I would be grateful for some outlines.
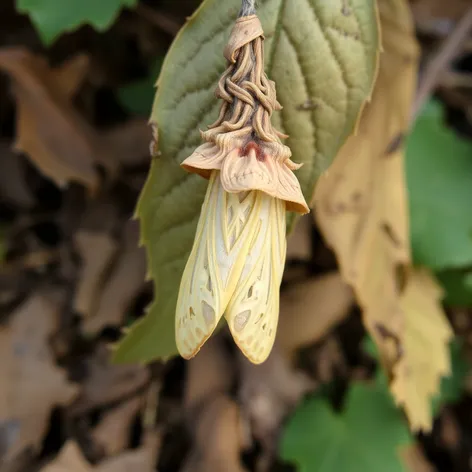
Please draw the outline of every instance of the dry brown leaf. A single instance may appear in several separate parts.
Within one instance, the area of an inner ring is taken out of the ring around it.
[[[328,384],[334,381],[336,377],[348,375],[348,369],[347,362],[343,354],[342,348],[339,339],[333,335],[324,339],[318,348],[308,353],[307,364],[315,377],[321,384]],[[359,376],[363,374],[364,369],[361,367],[357,370],[351,371],[351,380],[368,380]]]
[[[93,468],[84,457],[80,448],[76,442],[70,439],[62,448],[57,458],[40,470],[40,472],[92,472]]]
[[[240,369],[241,383],[239,394],[244,410],[249,417],[253,434],[264,446],[268,454],[274,453],[276,445],[277,436],[282,422],[288,414],[306,393],[313,391],[317,384],[302,372],[295,369],[276,344],[267,360],[262,365],[254,365],[241,355],[237,356]]]
[[[115,156],[116,160],[124,166],[133,166],[149,163],[149,144],[152,139],[152,131],[147,120],[139,119],[133,119],[107,132],[103,137],[105,147],[109,148],[111,154]]]
[[[84,332],[88,334],[96,334],[102,329],[107,326],[121,326],[130,303],[135,298],[139,291],[144,285],[146,273],[146,258],[144,248],[139,247],[139,228],[136,221],[130,221],[124,231],[124,240],[120,251],[118,260],[113,264],[113,269],[108,278],[98,301],[96,310],[89,319],[85,320],[83,327]]]
[[[72,105],[72,99],[83,79],[89,63],[85,56],[77,56],[58,68],[51,68],[44,58],[32,54],[24,48],[11,47],[0,50],[0,69],[10,75],[17,104],[17,122],[15,150],[26,153],[43,174],[55,181],[60,187],[72,180],[83,184],[93,191],[99,186],[99,175],[95,167],[98,162],[104,165],[111,171],[114,167],[111,156],[105,152],[95,131],[79,114]]]
[[[198,418],[195,427],[194,446],[193,450],[182,468],[182,472],[207,472],[214,471],[237,472],[248,472],[241,463],[240,454],[247,441],[238,405],[224,394],[220,394],[206,402],[199,412]]]
[[[200,351],[198,355],[188,361],[186,374],[184,400],[184,404],[188,413],[193,409],[197,409],[205,400],[210,399],[216,394],[229,392],[234,380],[234,370],[223,344],[222,336],[213,336],[205,344]]]
[[[243,423],[239,407],[227,395],[233,385],[234,379],[233,367],[224,348],[222,336],[213,336],[202,348],[199,355],[189,361],[186,377],[185,397],[184,401],[188,424],[194,438],[193,448],[182,469],[186,472],[203,472],[224,470],[230,472],[241,472],[245,471],[240,462],[240,453],[248,441],[243,429]]]
[[[105,460],[92,470],[94,472],[155,472],[155,468],[161,444],[161,433],[154,431],[146,431],[142,446],[135,450],[127,451],[115,457]]]
[[[363,309],[365,323],[379,347],[382,359],[390,373],[394,376],[391,387],[397,401],[404,406],[413,429],[429,429],[431,425],[430,413],[426,414],[434,388],[447,368],[446,342],[448,338],[444,316],[437,310],[432,315],[426,305],[423,315],[429,341],[426,345],[411,316],[416,316],[401,295],[406,286],[406,295],[417,288],[417,273],[408,281],[408,269],[410,262],[410,251],[408,237],[408,220],[402,144],[404,135],[408,131],[411,107],[416,85],[418,51],[410,9],[404,0],[384,0],[379,3],[383,42],[379,74],[371,102],[363,112],[357,135],[351,136],[345,144],[331,167],[320,180],[315,196],[317,221],[327,241],[335,250],[343,277],[353,286],[358,301]],[[434,305],[436,293],[423,276],[420,283],[426,284],[422,289],[431,297],[430,303]],[[431,365],[421,373],[418,369],[426,355]],[[431,358],[431,351],[437,354]],[[412,392],[417,387],[417,395]]]
[[[106,271],[109,267],[118,248],[118,244],[107,233],[103,232],[99,233],[86,231],[79,231],[75,236],[75,242],[78,251],[81,257],[81,269],[74,301],[74,309],[85,317],[91,316],[96,308],[95,306],[103,288],[104,279]]]
[[[67,381],[66,373],[56,365],[49,343],[50,336],[56,331],[60,309],[59,305],[41,295],[32,295],[12,316],[9,325],[0,329],[0,357],[2,361],[0,365],[0,419],[3,428],[7,429],[4,436],[8,438],[7,458],[11,458],[27,447],[39,448],[48,425],[51,412],[54,407],[69,404],[77,392],[77,387]]]
[[[131,423],[138,412],[143,403],[142,398],[137,396],[107,412],[104,417],[93,431],[92,436],[93,440],[99,445],[107,456],[115,455],[125,449],[128,444]]]
[[[354,300],[352,290],[337,271],[312,279],[308,279],[283,291],[281,295],[279,327],[277,333],[277,342],[286,355],[291,358],[297,349],[317,342],[348,314],[348,310]]]
[[[158,453],[160,448],[161,437],[156,431],[146,432],[142,446],[135,450],[127,451],[115,457],[106,460],[96,466],[91,465],[85,458],[77,443],[70,439],[63,447],[57,458],[47,465],[42,468],[40,472],[141,472],[154,472]]]
[[[146,366],[129,364],[125,365],[114,365],[110,364],[110,351],[106,346],[100,345],[97,349],[95,356],[88,360],[89,375],[83,384],[83,389],[75,404],[71,406],[70,410],[72,414],[80,414],[125,398],[140,390],[149,382],[150,377],[150,373]]]
[[[0,193],[1,197],[23,209],[27,209],[33,206],[35,202],[35,198],[30,187],[27,184],[25,178],[25,172],[23,159],[12,152],[9,145],[4,142],[0,142]]]
[[[406,467],[408,471],[413,472],[435,472],[436,468],[426,459],[421,448],[418,444],[412,444],[403,449],[399,450],[402,461]]]

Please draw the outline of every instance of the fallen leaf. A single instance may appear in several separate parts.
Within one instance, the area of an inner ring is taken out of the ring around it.
[[[433,277],[426,269],[416,269],[409,279],[405,290],[400,299],[400,308],[404,314],[404,325],[400,340],[401,344],[401,354],[393,367],[393,379],[391,385],[391,390],[397,403],[403,406],[414,430],[430,430],[432,426],[432,406],[431,401],[440,389],[441,377],[450,373],[451,368],[448,344],[453,335],[452,330],[441,305],[442,290]]]
[[[266,454],[274,455],[280,427],[287,414],[291,411],[304,395],[315,389],[316,384],[304,373],[296,369],[276,344],[267,360],[262,365],[254,365],[238,352],[238,362],[240,373],[240,379],[239,398],[245,412],[249,418],[253,436],[263,444]]]
[[[154,472],[158,453],[160,448],[161,437],[159,433],[153,431],[149,431],[145,433],[143,445],[137,449],[133,450],[127,451],[113,458],[107,459],[96,466],[91,465],[85,458],[78,444],[74,440],[69,440],[62,448],[57,458],[41,469],[40,472],[128,472],[132,471],[147,472]]]
[[[292,358],[298,349],[317,342],[348,314],[349,308],[354,300],[352,290],[339,273],[335,272],[315,278],[308,279],[290,287],[281,293],[280,310],[280,316],[277,334],[277,341],[280,347],[288,357]]]
[[[202,348],[199,355],[188,361],[185,381],[184,404],[188,413],[192,414],[193,409],[198,409],[204,401],[213,398],[216,394],[229,392],[234,382],[234,369],[225,349],[221,336],[212,336]]]
[[[440,424],[440,431],[439,436],[442,443],[447,450],[454,454],[457,454],[461,447],[462,439],[462,433],[460,423],[460,418],[456,417],[456,416],[453,410],[445,409],[441,417]]]
[[[127,447],[129,440],[131,423],[136,416],[143,402],[141,397],[136,396],[106,413],[101,421],[93,431],[92,436],[93,441],[98,444],[107,456],[115,455],[119,453]]]
[[[70,408],[71,414],[76,415],[89,411],[125,398],[130,395],[137,392],[145,386],[149,381],[150,377],[150,373],[146,366],[138,365],[116,365],[110,364],[110,353],[108,348],[103,345],[99,345],[94,356],[87,360],[88,376],[82,385],[83,387],[80,397],[77,400]]]
[[[427,460],[420,446],[416,443],[407,447],[400,451],[400,455],[403,462],[407,468],[409,472],[436,472],[436,468]]]
[[[307,367],[309,366],[313,376],[322,384],[328,384],[335,381],[336,377],[349,375],[347,361],[343,353],[340,341],[336,336],[332,335],[326,338],[321,342],[319,347],[308,352],[307,363]],[[355,371],[350,374],[353,379],[358,379]],[[358,373],[362,375],[362,370]],[[360,378],[365,380],[365,377]]]
[[[62,448],[57,458],[40,470],[40,472],[92,472],[93,468],[88,462],[83,455],[78,444],[73,440],[69,440]]]
[[[241,451],[246,442],[240,410],[237,404],[225,395],[221,395],[212,398],[203,406],[199,412],[195,428],[194,447],[182,468],[182,472],[205,472],[214,471],[237,472],[247,472],[246,468],[242,465],[240,457]]]
[[[102,164],[110,171],[115,167],[112,158],[105,152],[94,129],[81,117],[72,104],[72,99],[83,79],[89,63],[85,56],[77,56],[58,68],[51,68],[43,57],[37,56],[22,48],[13,47],[0,49],[0,69],[9,74],[12,80],[13,90],[17,103],[17,120],[15,150],[27,154],[40,171],[60,186],[64,186],[70,181],[76,181],[86,186],[93,192],[98,188],[99,176],[95,165]]]
[[[179,165],[201,142],[200,130],[216,119],[220,105],[213,93],[225,68],[223,49],[241,6],[240,0],[206,0],[181,30],[164,60],[150,120],[159,131],[159,158],[153,159],[148,179],[141,195],[137,210],[140,220],[142,241],[148,251],[149,271],[155,283],[155,301],[144,318],[136,323],[119,345],[114,357],[117,362],[148,361],[177,354],[174,321],[179,284],[194,238],[207,183],[201,176],[186,174]],[[265,53],[267,74],[277,83],[278,99],[284,108],[273,116],[274,126],[290,135],[286,143],[291,148],[294,162],[305,164],[296,172],[305,196],[310,201],[318,176],[330,163],[345,139],[355,128],[360,110],[371,92],[376,72],[378,53],[378,32],[375,1],[351,0],[349,9],[344,0],[286,2],[282,0],[258,0],[258,13],[265,32]],[[289,228],[294,224],[294,214],[288,214]]]
[[[0,194],[2,198],[23,209],[29,209],[35,204],[35,198],[31,188],[28,185],[25,179],[25,172],[24,163],[22,157],[14,154],[5,142],[0,142]]]
[[[92,316],[96,308],[96,304],[103,288],[103,280],[110,265],[118,249],[118,244],[105,231],[100,233],[82,230],[76,233],[74,237],[75,244],[81,259],[81,268],[78,278],[78,282],[73,304],[75,310],[84,317],[88,317]]]
[[[203,472],[224,470],[228,472],[241,472],[245,471],[240,462],[240,451],[246,444],[247,440],[243,430],[243,423],[240,410],[237,404],[229,398],[228,394],[234,383],[234,369],[225,349],[222,336],[218,335],[211,338],[202,348],[198,356],[188,361],[185,385],[184,401],[187,424],[193,436],[194,440],[192,449],[182,468],[182,472]]]
[[[2,433],[7,439],[7,460],[12,458],[26,448],[31,447],[35,450],[41,446],[53,408],[66,405],[71,402],[79,389],[67,380],[66,372],[57,366],[49,344],[50,336],[55,332],[59,319],[60,305],[40,294],[34,294],[27,300],[12,314],[9,324],[0,328],[0,385],[0,429],[7,430]]]
[[[411,105],[415,90],[418,59],[418,50],[409,5],[403,0],[384,0],[379,3],[383,42],[379,74],[371,102],[364,111],[357,134],[350,137],[330,168],[320,180],[316,192],[316,216],[321,230],[330,246],[335,250],[343,277],[353,286],[357,299],[363,310],[364,323],[379,347],[382,361],[393,378],[391,388],[397,402],[404,406],[412,428],[427,430],[431,427],[431,399],[439,386],[440,376],[448,371],[447,343],[450,333],[446,320],[437,303],[438,292],[426,275],[416,272],[409,279],[410,251],[408,233],[407,202],[403,164],[403,141],[409,126]],[[422,298],[420,307],[411,307],[417,290],[423,290],[431,299]],[[427,338],[422,337],[426,328],[417,325],[416,317],[421,317],[427,328]],[[424,369],[423,362],[429,365]]]
[[[150,430],[145,432],[142,446],[135,450],[127,451],[115,457],[106,460],[93,469],[93,472],[132,472],[136,471],[143,472],[155,472],[155,468],[162,440],[160,432]]]
[[[90,335],[96,334],[106,326],[121,326],[130,304],[144,285],[146,273],[146,257],[144,249],[138,246],[139,238],[138,225],[136,221],[130,221],[125,228],[122,245],[119,251],[119,257],[114,263],[112,268],[98,297],[96,310],[83,324],[83,331]]]

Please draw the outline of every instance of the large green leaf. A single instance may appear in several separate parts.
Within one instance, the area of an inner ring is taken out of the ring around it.
[[[281,447],[281,455],[283,459],[296,464],[298,472],[339,472],[343,471],[356,472],[407,472],[398,455],[400,447],[408,445],[411,441],[409,430],[400,413],[395,407],[385,384],[377,383],[376,385],[354,384],[349,390],[344,410],[340,413],[335,412],[325,399],[318,397],[311,398],[299,407],[283,431]]]
[[[179,165],[201,143],[199,131],[216,119],[220,103],[213,97],[217,82],[226,67],[223,50],[241,5],[241,0],[206,0],[179,34],[165,60],[159,81],[151,120],[158,124],[160,157],[154,160],[138,206],[143,241],[147,248],[151,275],[155,282],[156,299],[145,319],[136,325],[118,347],[114,358],[119,361],[145,361],[177,353],[174,338],[174,313],[180,280],[192,243],[207,184],[201,177],[185,173]],[[310,202],[317,177],[329,164],[354,127],[362,105],[370,95],[376,71],[378,40],[375,0],[352,0],[349,5],[343,0],[258,0],[258,13],[265,31],[266,69],[270,78],[276,81],[278,98],[285,109],[274,116],[274,125],[291,137],[286,141],[293,151],[293,160],[305,164],[297,173],[306,198]]]
[[[432,101],[426,107],[416,123],[407,143],[406,169],[410,204],[411,239],[414,262],[437,270],[472,265],[472,142],[462,139],[444,124],[442,107],[438,102]]]
[[[88,23],[100,31],[106,30],[114,22],[122,7],[132,7],[136,5],[138,0],[17,0],[16,3],[19,12],[28,14],[45,44],[51,44],[61,33],[72,31],[84,24]]]

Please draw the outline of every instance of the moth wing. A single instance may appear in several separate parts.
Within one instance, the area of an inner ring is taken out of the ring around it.
[[[225,312],[225,317],[234,340],[240,349],[251,362],[258,364],[266,360],[271,351],[275,339],[279,313],[279,294],[286,254],[286,215],[285,202],[279,199],[271,197],[261,192],[257,192],[262,202],[257,230],[252,241],[238,284]]]
[[[247,252],[254,232],[254,221],[258,214],[258,207],[254,205],[256,198],[253,193],[248,194],[244,199],[238,195],[225,193],[220,181],[219,172],[214,171],[211,176],[197,228],[194,244],[182,276],[176,308],[175,327],[177,349],[183,358],[189,359],[196,355],[207,339],[211,336],[222,316],[239,279],[244,265],[244,256]]]

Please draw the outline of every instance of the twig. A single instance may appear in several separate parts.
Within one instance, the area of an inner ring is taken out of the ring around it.
[[[241,17],[248,16],[256,14],[255,1],[256,0],[242,0],[242,7],[238,17]]]
[[[452,33],[444,42],[438,51],[427,65],[417,94],[413,109],[413,119],[416,119],[423,106],[439,82],[441,74],[449,67],[452,62],[462,50],[462,46],[467,40],[472,27],[472,8],[470,8],[460,21]]]
[[[451,70],[447,70],[442,74],[438,84],[443,87],[454,88],[459,88],[472,89],[472,74],[468,73],[462,73]]]
[[[181,27],[181,26],[177,21],[162,13],[139,2],[135,10],[137,14],[144,18],[148,20],[155,25],[160,29],[165,32],[173,36],[177,34]]]

